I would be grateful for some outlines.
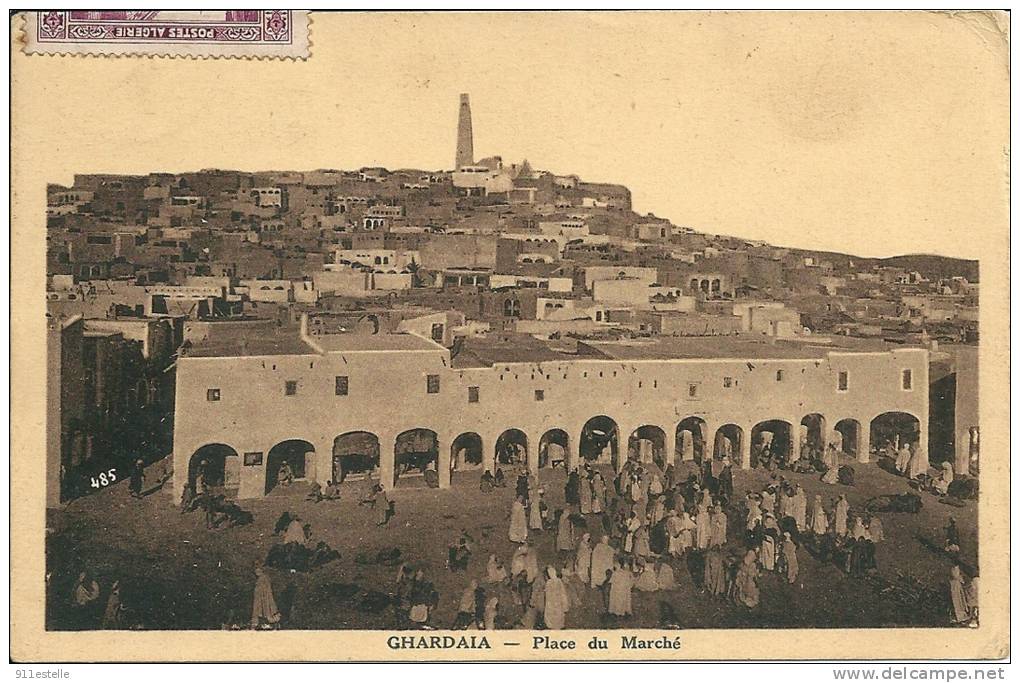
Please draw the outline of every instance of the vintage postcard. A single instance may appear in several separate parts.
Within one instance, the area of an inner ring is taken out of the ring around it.
[[[11,17],[12,251],[11,655],[13,661],[287,661],[999,659],[1009,656],[1009,271],[1009,16],[1000,12],[734,12],[388,13],[234,9],[229,11],[38,11]]]

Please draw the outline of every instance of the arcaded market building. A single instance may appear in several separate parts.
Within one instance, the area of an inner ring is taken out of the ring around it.
[[[452,472],[488,468],[517,459],[533,470],[561,463],[572,469],[583,456],[619,467],[628,455],[664,464],[727,455],[742,467],[752,467],[759,443],[771,442],[771,449],[797,459],[803,449],[834,444],[851,458],[866,462],[872,449],[890,441],[915,443],[926,459],[928,450],[928,351],[923,348],[884,348],[721,338],[578,342],[572,354],[548,350],[534,354],[512,344],[473,350],[470,344],[454,352],[427,338],[406,334],[309,334],[296,336],[207,342],[192,347],[178,360],[174,439],[174,488],[178,501],[188,480],[202,467],[209,481],[242,498],[263,496],[274,487],[281,463],[286,460],[298,478],[323,483],[369,474],[391,488],[404,470],[436,469],[440,487],[450,486]]]

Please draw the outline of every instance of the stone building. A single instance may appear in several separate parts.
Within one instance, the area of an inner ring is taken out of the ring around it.
[[[460,355],[431,340],[408,334],[295,336],[290,344],[261,348],[255,338],[243,348],[222,344],[206,349],[199,344],[178,360],[174,449],[175,495],[202,466],[210,483],[220,483],[240,497],[260,497],[273,488],[281,462],[287,460],[299,478],[314,481],[342,480],[367,471],[389,488],[410,468],[436,467],[441,488],[450,486],[452,471],[464,467],[492,468],[518,456],[534,471],[553,462],[548,453],[562,451],[566,466],[574,468],[582,457],[621,466],[628,454],[643,454],[659,463],[730,455],[742,467],[752,466],[754,444],[767,437],[796,459],[803,448],[835,443],[850,456],[866,462],[873,448],[891,441],[916,441],[925,458],[928,450],[928,350],[919,348],[856,350],[790,344],[696,343],[678,339],[639,343],[578,343],[578,356],[546,350],[531,359],[513,345],[506,346],[514,361]]]
[[[932,353],[930,377],[930,439],[932,443],[931,460],[936,463],[950,461],[956,474],[978,475],[980,449],[978,347],[965,345],[938,345],[938,350]]]
[[[183,321],[169,318],[116,318],[89,320],[76,315],[70,317],[52,316],[47,319],[47,505],[53,507],[86,491],[91,477],[114,467],[122,477],[128,470],[127,465],[136,458],[150,460],[169,452],[174,392],[173,355],[182,341]]]

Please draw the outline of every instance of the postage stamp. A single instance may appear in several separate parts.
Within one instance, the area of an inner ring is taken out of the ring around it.
[[[54,10],[26,13],[23,49],[29,54],[151,55],[160,56],[304,58],[309,57],[308,12],[299,10],[210,10],[206,11],[128,10]]]

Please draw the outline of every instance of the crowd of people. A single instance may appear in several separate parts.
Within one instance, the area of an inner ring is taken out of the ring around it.
[[[956,472],[953,463],[949,460],[944,461],[931,471],[917,442],[888,440],[883,447],[879,449],[877,455],[885,460],[887,469],[909,480],[913,487],[939,497],[975,498],[977,490],[977,480]]]
[[[765,487],[734,498],[731,462],[723,457],[688,472],[673,464],[662,471],[654,464],[628,460],[614,478],[588,463],[568,474],[564,489],[565,507],[551,510],[544,489],[534,472],[521,471],[516,478],[505,534],[515,548],[507,561],[490,552],[481,575],[469,576],[474,543],[466,529],[448,547],[447,570],[468,575],[451,624],[433,623],[440,596],[425,566],[399,566],[392,601],[405,625],[418,628],[491,629],[561,629],[571,626],[571,611],[593,608],[604,624],[625,623],[634,613],[634,592],[675,591],[685,569],[701,594],[752,611],[760,605],[763,576],[774,576],[789,585],[800,586],[802,549],[820,561],[833,563],[849,576],[864,577],[877,571],[875,547],[886,539],[880,516],[852,508],[844,493],[825,502],[819,493],[810,500],[802,487],[773,469]],[[967,580],[957,564],[948,579],[953,623],[969,623],[976,619],[977,577]],[[268,576],[258,568],[252,627],[277,628]],[[379,526],[388,523],[393,507],[381,486],[375,485],[361,502],[374,509]],[[480,485],[483,492],[508,485],[504,471],[483,474]],[[554,553],[543,557],[536,539],[551,533]],[[301,540],[295,519],[286,531]],[[960,542],[953,524],[946,543]],[[838,458],[824,469],[833,472],[839,467]]]
[[[484,493],[512,484],[513,496],[507,516],[506,539],[514,545],[508,558],[485,552],[484,568],[471,563],[476,543],[466,528],[448,545],[447,570],[464,575],[466,581],[452,623],[435,623],[434,614],[441,601],[426,565],[401,565],[390,597],[403,623],[417,628],[558,629],[585,625],[593,611],[605,625],[626,624],[634,614],[634,594],[676,590],[685,579],[707,599],[723,600],[741,609],[754,610],[762,603],[762,589],[782,583],[803,589],[803,553],[840,568],[849,577],[869,577],[878,571],[875,548],[887,538],[879,514],[853,507],[845,494],[811,497],[782,471],[769,466],[765,486],[735,495],[730,459],[724,457],[701,463],[668,464],[663,470],[655,463],[629,459],[617,473],[587,461],[566,475],[562,506],[554,510],[536,472],[514,468],[509,479],[501,467],[483,474],[479,486]],[[99,614],[101,592],[95,578],[83,571],[71,594],[75,622],[100,624],[105,628],[124,628],[126,611],[116,580],[105,594],[105,609]],[[270,567],[295,569],[293,549],[307,551],[297,571],[304,571],[339,557],[330,547],[309,548],[309,528],[297,517],[284,513],[275,530],[283,539],[264,562]],[[975,623],[977,615],[977,576],[955,562],[947,581],[951,624]],[[282,620],[273,597],[270,575],[261,563],[256,567],[251,624],[252,628],[279,628]],[[205,508],[208,527],[218,526],[204,467],[200,466],[182,501],[181,513]],[[376,524],[385,528],[396,508],[380,484],[369,481],[357,504],[370,507]],[[330,483],[324,490],[316,485],[305,499],[315,502],[340,499],[340,487]],[[960,551],[959,532],[953,519],[946,531],[946,553],[955,559]],[[894,466],[908,476],[915,454],[907,446],[899,450]],[[130,481],[130,495],[140,495],[145,471],[139,466]],[[825,474],[839,469],[839,460],[822,455]],[[662,624],[678,625],[674,614]],[[775,461],[767,455],[758,463]],[[952,481],[951,469],[943,475]]]
[[[630,459],[609,482],[601,470],[587,463],[567,476],[564,491],[565,507],[551,512],[536,473],[520,472],[508,516],[507,539],[517,547],[507,562],[490,553],[482,576],[469,579],[460,598],[454,628],[564,628],[572,608],[591,603],[607,622],[624,620],[633,614],[633,593],[677,589],[679,569],[688,568],[701,592],[753,610],[759,604],[761,575],[774,574],[794,586],[800,573],[800,547],[844,549],[847,573],[858,575],[875,570],[874,545],[885,537],[878,516],[852,513],[845,495],[838,498],[828,513],[818,495],[810,507],[804,489],[775,474],[761,492],[748,492],[739,508],[733,498],[732,465],[724,458],[683,474],[682,466],[670,465],[664,470]],[[464,571],[469,553],[462,537],[460,546],[450,546],[451,569]],[[555,556],[542,557],[534,537],[554,533]],[[482,490],[491,490],[497,480],[507,480],[502,470],[482,478]],[[733,515],[741,515],[739,526],[730,521]]]
[[[566,477],[563,508],[550,512],[544,489],[534,473],[519,473],[508,517],[507,537],[516,547],[508,561],[490,553],[482,576],[470,578],[460,597],[454,628],[561,628],[570,622],[570,610],[585,604],[594,605],[605,622],[625,620],[633,614],[633,591],[674,590],[685,567],[699,592],[751,610],[761,603],[762,577],[771,575],[792,586],[802,587],[802,553],[837,567],[848,576],[862,578],[878,575],[876,547],[887,539],[880,515],[853,507],[844,493],[824,500],[822,493],[809,498],[803,487],[772,468],[766,486],[735,499],[731,464],[726,457],[685,472],[682,465],[668,465],[663,472],[657,465],[629,460],[614,478],[588,463]],[[964,578],[958,591],[952,589],[958,566],[949,581],[954,609],[953,621],[974,613],[966,599],[976,599],[976,590]],[[535,535],[554,532],[555,556],[541,554]],[[482,490],[490,490],[507,479],[501,469],[482,478]],[[823,451],[824,473],[838,472],[840,462]]]

